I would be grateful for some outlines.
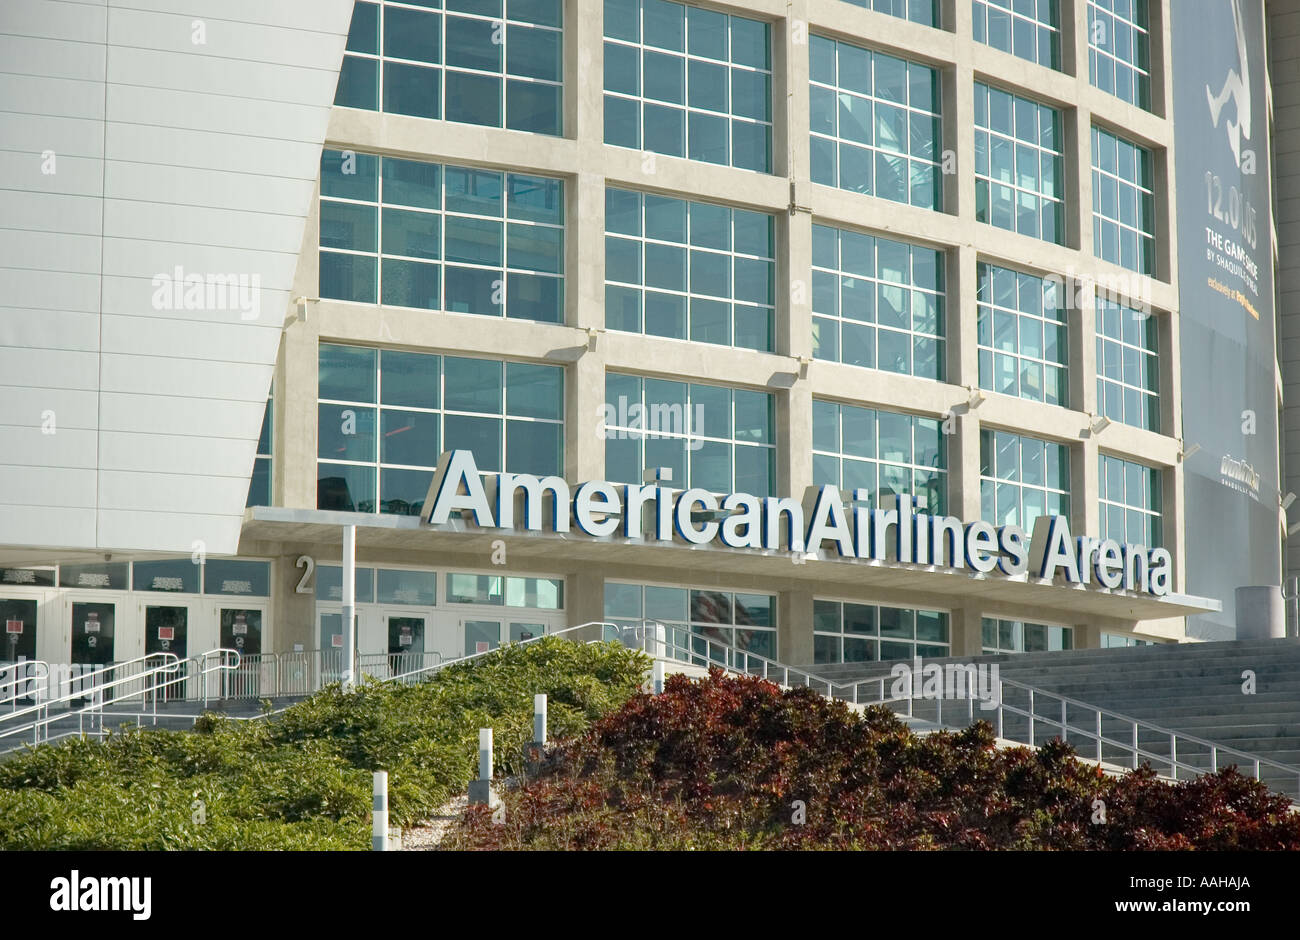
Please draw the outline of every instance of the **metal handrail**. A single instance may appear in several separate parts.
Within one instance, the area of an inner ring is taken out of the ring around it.
[[[1217,772],[1220,754],[1224,754],[1243,759],[1252,765],[1255,779],[1260,780],[1260,766],[1267,766],[1297,777],[1297,798],[1300,798],[1300,769],[1286,764],[1187,733],[1176,731],[1154,723],[1119,713],[1066,696],[1009,679],[999,679],[1000,686],[1009,686],[1031,692],[1031,711],[1036,697],[1045,696],[1060,702],[1062,719],[1055,720],[1033,714],[1006,703],[999,689],[999,707],[1031,719],[1031,724],[1036,719],[1061,727],[1063,734],[1074,734],[1093,740],[1097,746],[1097,761],[1102,763],[1102,746],[1108,742],[1132,753],[1132,767],[1138,767],[1140,756],[1168,764],[1175,780],[1179,768],[1187,769],[1197,775],[1206,771],[1178,758],[1178,741],[1208,749],[1211,763],[1210,772]],[[1132,733],[1131,743],[1126,744],[1105,738],[1100,731],[1104,717],[1128,724]],[[1169,737],[1169,755],[1165,755],[1147,750],[1139,745],[1139,733],[1143,730]],[[1072,707],[1093,712],[1096,718],[1094,731],[1069,723],[1067,708]]]
[[[33,693],[31,686],[36,683],[36,694],[39,695],[42,688],[48,688],[50,671],[49,663],[42,660],[25,660],[0,667],[0,678],[12,669],[13,679],[0,679],[0,705],[11,704],[11,711],[16,708],[19,699],[32,697]],[[12,689],[6,695],[4,689]],[[34,668],[36,675],[30,674]]]
[[[445,667],[473,660],[490,654],[496,651],[491,649],[440,662],[433,665],[388,677],[382,681],[407,683],[418,681],[420,677],[433,673]],[[544,638],[562,636],[576,631],[598,627],[603,628],[616,626],[606,622],[590,622],[543,634],[510,644],[516,646],[521,646],[534,643]]]
[[[688,646],[677,642],[675,632],[689,632],[677,626],[644,620],[640,625],[610,625],[621,634],[619,639],[627,645],[624,638],[629,634],[642,642],[641,650],[655,657],[698,665],[719,665],[747,675],[758,675],[786,688],[798,685],[813,687],[814,682],[826,687],[825,696],[833,698],[834,683],[812,673],[692,632]],[[659,655],[659,646],[667,653],[670,649],[676,656]],[[721,659],[714,658],[712,654],[715,648],[723,652]],[[654,652],[644,647],[648,641],[655,645]],[[762,665],[762,673],[756,672],[750,665]],[[736,661],[743,662],[743,666],[731,666]],[[702,653],[697,647],[701,643],[706,651]],[[802,678],[801,682],[793,682],[791,678]],[[652,641],[651,630],[655,631]]]
[[[104,705],[113,698],[108,691],[129,684],[140,684],[139,688],[122,697],[126,699],[144,696],[151,700],[155,724],[157,717],[158,690],[190,679],[188,672],[182,670],[177,654],[159,652],[121,662],[84,675],[90,679],[89,686],[40,700],[37,704],[0,716],[0,726],[34,714],[32,720],[6,728],[0,728],[0,739],[31,731],[35,744],[48,739],[48,725],[74,716],[78,717],[78,733],[86,733],[85,719],[89,718],[92,734],[98,721],[99,733],[103,732]],[[210,672],[230,669],[237,665],[239,654],[234,650],[213,650],[197,658],[201,665],[214,654],[219,658],[215,667],[203,667],[200,675],[205,676]],[[102,677],[122,672],[137,665],[145,668],[133,673],[101,681]],[[58,706],[87,700],[91,701],[79,707],[56,711]],[[232,655],[234,662],[225,662]]]

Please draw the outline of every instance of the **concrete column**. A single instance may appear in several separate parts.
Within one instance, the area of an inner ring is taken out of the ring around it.
[[[1088,82],[1088,40],[1086,28],[1087,18],[1087,0],[1060,0],[1059,5],[1060,26],[1062,30],[1061,43],[1061,69],[1066,75],[1081,76],[1084,82]]]
[[[568,574],[566,589],[566,606],[568,610],[568,626],[604,621],[604,578],[602,574],[584,571]],[[583,632],[582,636],[570,635],[571,639],[584,641],[601,639],[601,631],[594,630]]]
[[[275,504],[291,508],[315,509],[317,505],[317,416],[320,317],[318,303],[305,303],[290,308],[281,345],[280,361],[277,367],[273,463]],[[317,297],[319,281],[319,182],[313,195],[294,283],[294,297]]]
[[[600,432],[605,383],[605,337],[602,333],[590,334],[589,330],[604,331],[604,297],[605,263],[604,253],[605,199],[604,177],[598,174],[585,172],[578,175],[570,203],[569,243],[570,323],[577,327],[571,359],[574,364],[567,372],[566,407],[566,478],[579,481],[603,478],[604,473],[604,439]]]
[[[975,219],[974,83],[975,79],[970,46],[960,41],[956,47],[956,62],[952,67],[943,69],[940,74],[943,137],[941,155],[941,172],[946,164],[956,172],[943,174],[943,208],[946,213],[971,221]],[[959,37],[971,36],[972,12],[971,5],[965,1],[944,5],[945,24],[951,23]],[[954,164],[947,160],[946,150],[952,150],[956,158]],[[963,293],[968,289],[968,282],[960,282]]]
[[[299,594],[296,589],[304,570],[295,564],[301,553],[293,552],[278,556],[273,565],[273,573],[276,582],[272,591],[273,647],[269,652],[292,652],[295,644],[301,644],[304,650],[316,649],[319,644],[314,625],[315,613],[315,593]]]
[[[813,635],[813,595],[811,590],[782,591],[778,597],[778,660],[789,665],[805,665],[813,663],[814,656]]]
[[[1064,136],[1065,192],[1075,194],[1077,201],[1072,208],[1067,197],[1065,228],[1067,234],[1066,243],[1090,256],[1093,244],[1091,168],[1091,112],[1084,103],[1090,90],[1088,10],[1087,0],[1061,0],[1062,31],[1062,64],[1076,79],[1075,107],[1062,113]]]
[[[978,359],[978,307],[975,287],[977,282],[977,251],[973,245],[963,245],[948,252],[947,266],[948,302],[948,344],[949,382],[964,388],[979,388]],[[980,484],[980,423],[978,407],[971,409],[968,403],[957,403],[943,424],[948,444],[949,481],[948,512],[967,520],[981,519]]]
[[[1236,639],[1267,639],[1286,637],[1286,620],[1281,591],[1278,586],[1246,586],[1235,589]]]
[[[951,654],[955,656],[976,656],[982,654],[982,612],[977,606],[953,609],[950,615],[950,632]]]
[[[1065,283],[1068,333],[1071,354],[1067,361],[1073,364],[1068,377],[1070,405],[1076,410],[1087,414],[1096,413],[1099,407],[1097,399],[1097,374],[1099,366],[1096,360],[1096,291],[1094,286],[1081,290],[1078,283],[1073,284],[1067,279]]]
[[[1094,624],[1083,623],[1072,625],[1072,640],[1074,649],[1091,649],[1100,648],[1101,642],[1101,628]]]
[[[1100,529],[1099,487],[1100,483],[1098,463],[1099,457],[1098,436],[1087,433],[1078,445],[1070,449],[1071,476],[1070,481],[1071,503],[1070,524],[1071,532],[1079,534],[1098,534]]]

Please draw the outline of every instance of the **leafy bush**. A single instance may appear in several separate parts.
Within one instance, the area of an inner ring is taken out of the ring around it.
[[[389,771],[390,819],[403,827],[425,818],[477,775],[477,728],[494,727],[498,773],[518,773],[524,744],[531,738],[533,694],[548,693],[553,732],[574,737],[633,695],[646,675],[648,659],[617,644],[578,645],[559,638],[543,638],[523,646],[508,646],[471,662],[450,666],[417,686],[369,682],[347,695],[335,684],[269,721],[236,721],[209,713],[197,721],[194,733],[127,729],[103,741],[73,740],[32,748],[0,763],[0,849],[360,849],[368,847],[372,771]]]
[[[985,721],[960,732],[915,736],[886,708],[870,708],[860,715],[803,687],[784,691],[760,679],[727,677],[716,670],[698,682],[674,675],[660,696],[638,695],[579,737],[551,749],[539,778],[505,795],[505,823],[496,825],[485,808],[474,808],[462,818],[446,846],[479,849],[812,849],[1300,849],[1300,815],[1291,813],[1289,801],[1231,769],[1178,784],[1160,781],[1149,767],[1115,778],[1075,759],[1072,748],[1057,740],[1039,749],[996,749],[992,729]],[[1092,822],[1097,798],[1105,802],[1107,823]]]

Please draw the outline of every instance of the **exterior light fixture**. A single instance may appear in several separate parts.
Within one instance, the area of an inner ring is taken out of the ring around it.
[[[299,318],[305,323],[307,320],[307,303],[319,303],[319,298],[300,296],[293,300],[293,304],[298,307]]]
[[[1092,435],[1098,435],[1109,427],[1112,422],[1108,417],[1103,416],[1092,421],[1090,428]]]
[[[1184,461],[1200,451],[1202,448],[1199,443],[1195,443],[1188,447],[1184,448],[1180,451],[1179,458],[1180,461]]]

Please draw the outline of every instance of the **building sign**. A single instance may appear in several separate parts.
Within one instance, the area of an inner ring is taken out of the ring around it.
[[[805,500],[734,493],[720,497],[700,488],[677,490],[658,484],[615,484],[604,481],[585,482],[573,490],[561,477],[503,473],[480,476],[471,450],[443,452],[427,496],[424,524],[445,526],[453,514],[470,516],[479,528],[542,532],[544,504],[549,507],[547,526],[558,534],[576,530],[597,538],[619,537],[632,541],[672,542],[674,537],[695,545],[720,544],[728,548],[813,553],[828,550],[838,557],[942,567],[1013,577],[1025,575],[1051,580],[1061,575],[1067,582],[1167,596],[1172,590],[1172,559],[1168,550],[1082,536],[1072,537],[1065,517],[1044,515],[1036,520],[1032,538],[1018,525],[995,526],[982,520],[967,523],[953,516],[935,516],[916,511],[914,498],[906,493],[888,499],[886,507],[868,508],[868,490],[856,489],[848,506],[835,486],[811,487]]]
[[[1271,224],[1269,113],[1262,0],[1182,0],[1170,4],[1178,256],[1179,328],[1182,376],[1182,427],[1169,430],[1199,450],[1184,461],[1186,524],[1186,576],[1202,593],[1222,601],[1222,613],[1207,612],[1188,619],[1188,635],[1204,639],[1231,639],[1235,634],[1235,587],[1281,583],[1281,552],[1279,528],[1276,365],[1273,254]]]

